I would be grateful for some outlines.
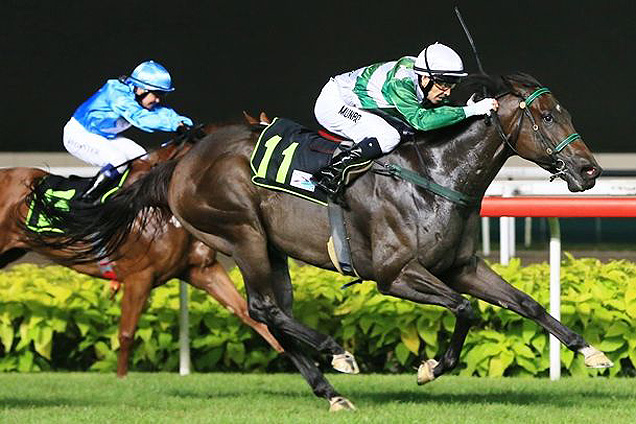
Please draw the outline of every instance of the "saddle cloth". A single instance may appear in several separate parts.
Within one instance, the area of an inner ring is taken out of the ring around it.
[[[279,191],[286,192],[327,207],[327,196],[322,190],[318,190],[310,179],[312,174],[328,164],[339,143],[325,138],[316,132],[285,118],[275,118],[272,122],[261,134],[251,157],[252,181],[256,185]]]
[[[59,233],[63,230],[54,227],[46,216],[44,204],[62,210],[71,210],[74,203],[83,202],[81,197],[93,184],[96,177],[81,177],[74,175],[66,177],[50,174],[41,179],[38,183],[33,195],[28,201],[28,210],[25,222],[27,228],[35,232],[42,232]],[[103,203],[115,192],[122,186],[129,173],[127,170],[121,177],[113,181],[111,186],[104,188],[100,194],[100,202]]]

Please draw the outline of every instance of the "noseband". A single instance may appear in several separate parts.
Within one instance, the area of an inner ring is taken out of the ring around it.
[[[531,123],[533,131],[537,134],[540,141],[545,152],[550,158],[552,162],[536,160],[536,163],[547,167],[551,170],[555,170],[550,177],[550,181],[552,181],[565,173],[566,166],[564,161],[556,156],[568,145],[582,137],[577,133],[571,134],[556,145],[552,145],[549,138],[542,132],[540,127],[536,122],[530,110],[530,105],[541,95],[550,93],[550,89],[543,87],[539,87],[525,99],[517,93],[513,92],[501,94],[497,98],[502,97],[507,94],[511,94],[523,99],[518,103],[519,110],[521,110],[514,133],[508,136],[504,132],[502,126],[496,114],[495,119],[496,127],[500,136],[505,143],[515,154],[520,155],[516,147],[517,141],[523,125],[523,119],[527,116]]]

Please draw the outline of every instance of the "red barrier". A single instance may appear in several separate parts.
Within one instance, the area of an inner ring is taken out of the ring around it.
[[[636,217],[636,197],[621,196],[617,197],[577,197],[573,196],[561,197],[500,197],[490,196],[483,199],[481,207],[481,217],[499,217],[503,216],[518,217]]]
[[[483,198],[481,209],[481,217],[547,217],[550,225],[550,313],[556,320],[560,319],[560,277],[561,247],[559,217],[636,217],[636,196],[598,197],[565,196],[557,197],[492,197]],[[508,264],[514,240],[514,228],[502,219],[500,237],[501,241],[500,245],[501,263]],[[556,380],[560,378],[561,363],[560,358],[560,344],[554,335],[550,335],[550,380]],[[489,231],[481,234],[489,240]]]

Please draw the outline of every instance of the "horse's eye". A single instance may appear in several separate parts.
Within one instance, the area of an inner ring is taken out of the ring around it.
[[[552,114],[548,113],[547,113],[543,115],[543,118],[544,122],[548,123],[552,123],[553,122],[553,118]]]

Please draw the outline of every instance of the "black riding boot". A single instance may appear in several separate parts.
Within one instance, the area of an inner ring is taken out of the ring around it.
[[[376,138],[365,138],[360,142],[353,146],[350,150],[344,151],[335,156],[329,164],[314,174],[312,178],[315,182],[316,186],[324,191],[333,199],[337,197],[344,187],[349,181],[348,175],[358,169],[366,167],[366,163],[382,155],[382,151]]]
[[[112,181],[119,176],[119,172],[112,165],[108,164],[102,168],[93,183],[91,187],[82,194],[81,199],[82,201],[90,203],[99,203],[99,198],[106,190],[106,189],[112,185]]]
[[[105,175],[101,173],[95,178],[92,186],[81,196],[81,200],[88,203],[97,203],[100,196],[106,187],[110,185],[112,180]]]

